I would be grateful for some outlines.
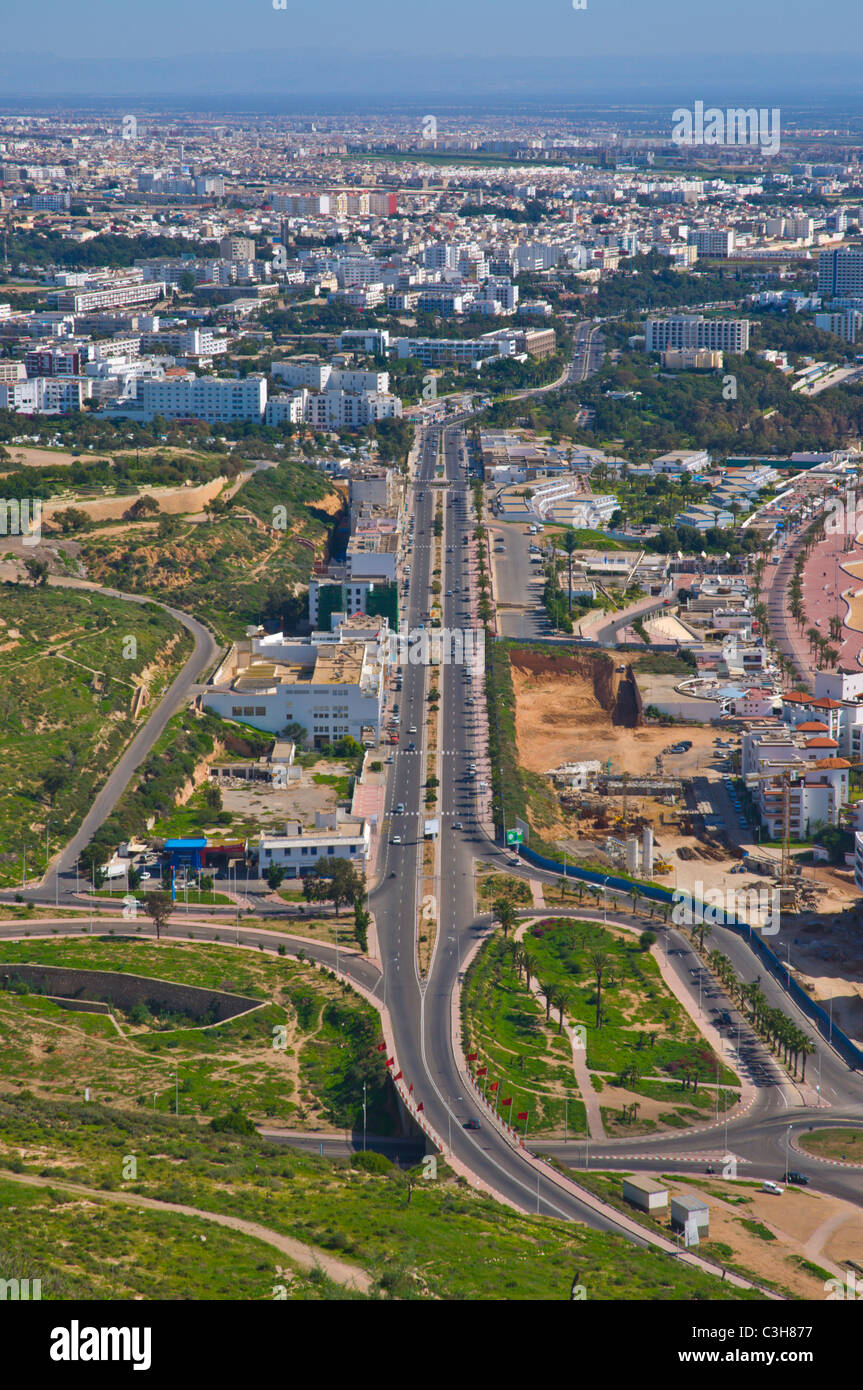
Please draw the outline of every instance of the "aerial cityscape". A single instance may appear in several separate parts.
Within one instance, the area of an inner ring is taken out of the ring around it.
[[[829,0],[817,46],[783,30],[789,6],[757,0],[726,33],[674,0],[541,0],[531,29],[513,4],[450,6],[422,19],[377,0],[359,17],[341,0],[317,17],[268,0],[236,7],[157,1],[108,32],[96,2],[70,12],[48,0],[44,41],[20,15],[9,19],[0,121],[0,1300],[46,1304],[53,1362],[120,1359],[151,1370],[151,1304],[380,1301],[691,1304],[669,1332],[668,1360],[809,1361],[814,1305],[863,1297],[863,111],[857,86],[863,18],[846,0]],[[735,1351],[688,1350],[727,1334]]]

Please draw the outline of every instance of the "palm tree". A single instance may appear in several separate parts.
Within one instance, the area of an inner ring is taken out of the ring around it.
[[[611,962],[610,956],[602,950],[595,950],[590,952],[590,958],[594,973],[596,988],[596,1019],[595,1026],[597,1030],[601,1028],[601,1014],[602,986],[604,974]]]
[[[545,1001],[546,1015],[546,1022],[548,1022],[550,1017],[550,1011],[557,991],[557,987],[555,983],[541,984],[539,986],[540,991],[544,997]]]
[[[559,985],[554,991],[553,1001],[553,1007],[558,1010],[559,1016],[558,1035],[562,1034],[562,1030],[564,1019],[564,1013],[568,1006],[569,1002],[569,996],[568,991]]]
[[[568,609],[570,618],[572,614],[572,571],[573,555],[578,546],[578,540],[576,532],[573,528],[569,528],[564,532],[563,543],[563,547],[568,559]]]
[[[526,985],[529,992],[531,983],[536,974],[536,957],[523,949],[521,959],[525,973]]]
[[[505,938],[507,937],[510,929],[515,923],[517,914],[511,900],[503,898],[496,898],[492,905],[493,914],[500,924]]]
[[[809,1056],[816,1052],[816,1047],[813,1041],[806,1034],[801,1032],[798,1042],[799,1053],[803,1056],[801,1081],[805,1082],[806,1061]]]

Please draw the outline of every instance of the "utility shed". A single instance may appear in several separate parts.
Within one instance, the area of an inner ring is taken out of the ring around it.
[[[665,1186],[650,1178],[644,1177],[623,1179],[622,1191],[623,1199],[639,1209],[648,1213],[666,1208],[668,1204],[668,1191]]]
[[[695,1191],[685,1194],[671,1197],[670,1212],[672,1229],[678,1232],[684,1232],[687,1221],[694,1220],[700,1235],[707,1236],[709,1229],[709,1207],[705,1198]]]

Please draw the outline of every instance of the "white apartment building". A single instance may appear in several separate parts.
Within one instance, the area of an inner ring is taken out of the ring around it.
[[[363,819],[343,821],[317,813],[315,830],[308,830],[297,824],[288,825],[289,834],[283,836],[261,835],[254,852],[261,877],[265,877],[269,867],[275,865],[285,869],[285,879],[301,878],[313,872],[320,861],[327,858],[346,859],[363,872],[370,853],[371,831],[369,822]],[[320,820],[331,820],[332,824],[319,825]]]
[[[736,241],[735,232],[731,230],[689,229],[689,242],[695,246],[699,255],[711,257],[728,257],[734,252]]]
[[[228,340],[224,334],[216,334],[209,328],[195,328],[190,330],[162,331],[142,334],[141,346],[144,351],[169,354],[211,357],[226,353],[228,348]]]
[[[73,413],[81,410],[86,389],[81,380],[75,378],[38,377],[22,380],[0,381],[0,408],[24,414],[55,415]]]
[[[849,344],[855,343],[863,325],[863,313],[853,307],[839,312],[831,312],[819,313],[815,315],[815,327],[823,331],[836,335]]]
[[[785,782],[790,773],[791,779],[787,786],[789,830],[792,838],[808,838],[818,826],[838,824],[840,809],[848,803],[850,763],[837,755],[837,741],[826,735],[796,731],[757,729],[743,732],[742,741],[742,772],[749,787],[762,824],[770,838],[779,839],[783,835]]]
[[[451,269],[456,269],[458,264],[459,249],[456,245],[447,243],[433,243],[425,247],[423,255],[423,264],[425,268],[430,270]]]
[[[676,315],[660,319],[648,319],[645,328],[645,351],[650,352],[662,352],[669,349],[706,348],[740,355],[749,349],[750,321],[745,319],[707,319],[697,315]]]
[[[48,299],[59,312],[81,314],[100,309],[150,303],[163,299],[166,293],[166,286],[161,280],[145,283],[123,283],[100,286],[96,288],[64,290],[49,294]]]
[[[696,473],[710,468],[710,454],[705,450],[692,451],[684,450],[674,450],[654,459],[650,465],[652,473],[665,473],[673,475],[680,475],[684,473]]]
[[[320,429],[337,428],[361,428],[377,420],[401,417],[402,403],[400,398],[391,394],[371,391],[357,392],[330,390],[311,392],[303,388],[287,396],[271,398],[266,404],[265,423],[271,427],[286,423],[306,423]]]
[[[291,387],[305,387],[313,391],[334,390],[357,392],[368,391],[386,394],[389,390],[389,373],[385,371],[354,370],[334,367],[328,363],[317,361],[287,361],[272,363],[271,375]]]
[[[251,376],[244,379],[219,378],[210,376],[198,377],[191,374],[184,377],[173,377],[162,380],[142,379],[136,382],[135,399],[116,414],[149,421],[157,414],[169,419],[197,419],[211,423],[242,421],[261,422],[267,403],[267,382],[264,376]]]
[[[285,637],[280,633],[258,636],[236,645],[214,675],[211,684],[202,696],[203,706],[226,719],[239,720],[276,735],[293,722],[306,729],[309,746],[319,747],[347,736],[361,742],[369,729],[378,737],[384,691],[384,664],[376,641],[353,639],[350,620],[333,635],[317,633],[305,641]],[[376,630],[385,626],[384,620],[375,620]]]
[[[416,358],[424,365],[430,366],[451,363],[474,365],[488,358],[514,355],[514,345],[510,340],[486,338],[476,339],[459,339],[399,338],[394,341],[399,359]]]

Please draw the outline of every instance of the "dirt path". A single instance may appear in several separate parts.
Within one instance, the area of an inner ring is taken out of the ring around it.
[[[246,1234],[274,1247],[304,1270],[311,1271],[319,1267],[334,1282],[366,1294],[370,1291],[373,1280],[366,1271],[336,1259],[316,1247],[299,1242],[254,1222],[223,1214],[206,1211],[182,1204],[174,1204],[128,1192],[110,1192],[55,1179],[13,1173],[2,1170],[0,1175],[3,1179],[31,1186],[52,1188],[99,1201],[111,1201],[135,1207],[194,1217]]]

